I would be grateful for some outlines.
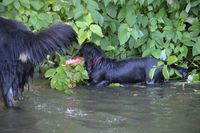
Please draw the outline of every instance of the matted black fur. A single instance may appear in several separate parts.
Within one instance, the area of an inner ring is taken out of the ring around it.
[[[154,75],[152,81],[149,77],[149,73],[151,69],[153,66],[157,66],[158,59],[153,58],[149,57],[133,58],[122,60],[111,59],[106,57],[105,56],[101,48],[97,46],[93,43],[91,43],[93,42],[83,43],[78,53],[77,52],[77,56],[83,57],[85,61],[85,65],[86,69],[88,72],[91,85],[100,86],[108,85],[110,83],[119,83],[123,84],[132,83],[138,83],[155,84],[159,84],[164,82],[164,78],[162,72],[162,68],[157,68]],[[182,76],[184,78],[186,78],[188,74],[187,69],[173,65],[171,66],[176,69]]]
[[[62,23],[54,25],[39,32],[34,33],[30,31],[21,23],[17,21],[13,20],[7,19],[0,17],[0,86],[5,103],[6,107],[13,107],[15,100],[22,100],[22,94],[24,87],[28,82],[29,78],[33,76],[34,67],[45,59],[47,55],[53,53],[51,52],[59,51],[63,48],[67,48],[73,41],[77,41],[77,36],[74,30],[68,25]]]

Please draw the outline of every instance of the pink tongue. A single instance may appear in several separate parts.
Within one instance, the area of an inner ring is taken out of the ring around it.
[[[82,61],[82,58],[77,58],[73,59],[70,59],[65,62],[65,64],[69,64],[74,65],[72,64],[77,64]]]

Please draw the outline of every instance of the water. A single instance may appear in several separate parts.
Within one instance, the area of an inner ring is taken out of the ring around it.
[[[129,87],[114,87],[96,88],[85,86],[81,86],[74,89],[77,95],[69,96],[55,90],[49,89],[47,80],[35,79],[31,91],[25,93],[25,100],[20,105],[20,109],[5,109],[0,101],[0,133],[77,133],[200,133],[200,95],[195,94],[194,89],[200,90],[200,84],[193,84],[173,83],[162,86],[156,87],[135,86]]]

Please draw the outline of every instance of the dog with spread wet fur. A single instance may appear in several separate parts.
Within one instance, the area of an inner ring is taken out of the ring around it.
[[[77,42],[77,35],[70,25],[62,23],[56,24],[38,32],[32,32],[26,28],[23,24],[15,20],[7,19],[0,17],[0,86],[4,101],[6,107],[11,107],[15,106],[15,101],[21,100],[23,99],[22,94],[25,85],[27,85],[29,79],[33,74],[35,66],[37,65],[45,59],[47,55],[57,51],[57,52],[62,51],[63,48],[66,48],[72,44],[72,42]]]
[[[159,60],[151,57],[132,58],[121,60],[111,59],[106,57],[104,54],[102,49],[98,46],[92,42],[86,42],[88,43],[83,43],[81,47],[76,56],[82,57],[84,59],[85,63],[86,70],[88,71],[89,76],[89,80],[92,86],[93,85],[94,85],[98,87],[103,86],[105,86],[111,83],[117,83],[124,84],[135,83],[156,84],[160,84],[165,82],[164,76],[163,76],[161,67],[156,68],[153,78],[154,79],[150,79],[149,74],[150,71],[152,67],[157,66],[157,64]],[[183,78],[187,78],[188,73],[187,69],[173,65],[171,66],[176,69],[182,76]]]

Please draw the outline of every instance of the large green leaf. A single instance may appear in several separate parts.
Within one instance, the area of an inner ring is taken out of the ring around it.
[[[129,26],[127,24],[123,23],[122,23],[119,28],[118,31],[118,37],[120,42],[120,46],[121,45],[127,42],[130,36],[130,32],[128,30]]]
[[[154,76],[156,69],[156,65],[154,68],[153,66],[150,70],[149,74],[149,78],[152,80]]]
[[[169,72],[166,65],[165,65],[162,70],[163,75],[165,79],[169,80],[170,77]]]
[[[112,4],[110,4],[106,7],[106,11],[107,13],[110,17],[115,18],[117,14],[117,7]]]
[[[101,37],[103,37],[103,35],[101,27],[97,25],[93,24],[91,25],[90,26],[90,30],[94,33],[100,36]]]
[[[45,4],[41,1],[37,0],[35,1],[31,1],[31,4],[35,10],[40,10],[44,5]]]
[[[104,2],[105,8],[110,2],[110,0],[103,0]]]
[[[137,40],[140,36],[138,31],[136,30],[138,29],[132,29],[131,35],[137,42]]]
[[[103,25],[104,19],[103,17],[98,11],[91,9],[90,12],[93,19],[95,23],[100,23],[98,24]]]
[[[137,21],[136,17],[137,17],[135,14],[134,10],[130,10],[132,11],[127,11],[126,17],[126,21],[131,28]],[[128,8],[127,7],[127,9],[128,9]]]
[[[199,55],[200,53],[200,36],[194,45],[192,50],[193,56]]]
[[[153,57],[157,58],[158,59],[159,59],[161,54],[161,50],[159,49],[157,49],[152,52]]]
[[[7,6],[8,5],[14,2],[16,0],[3,0],[3,5]]]
[[[18,11],[20,9],[20,5],[19,1],[15,0],[14,5],[14,6]]]
[[[50,69],[48,69],[45,73],[45,78],[50,78],[54,76],[56,72],[56,69],[52,68]]]
[[[175,56],[170,56],[169,58],[168,56],[167,64],[169,65],[173,64],[178,61],[177,57]]]

